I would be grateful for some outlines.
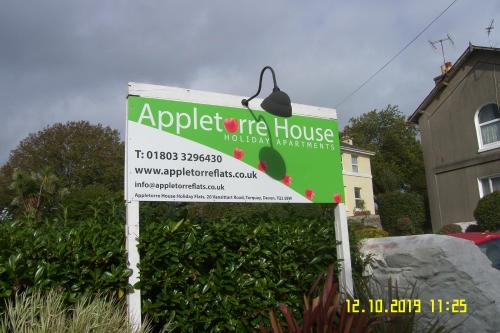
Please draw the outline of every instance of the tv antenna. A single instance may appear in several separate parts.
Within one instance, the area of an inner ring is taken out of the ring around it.
[[[492,19],[488,27],[485,28],[485,29],[487,33],[488,38],[490,46],[493,47],[490,37],[492,30],[494,30],[494,23],[495,23],[494,19]]]
[[[446,38],[443,38],[438,40],[432,41],[430,40],[428,41],[433,49],[437,50],[438,49],[436,45],[439,44],[442,52],[443,62],[443,64],[446,64],[446,61],[444,51],[444,44],[447,40],[451,45],[454,45],[454,42],[452,38],[449,34],[446,34]]]

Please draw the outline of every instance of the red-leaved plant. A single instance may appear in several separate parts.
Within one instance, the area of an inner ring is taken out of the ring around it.
[[[333,265],[329,265],[324,285],[321,290],[318,286],[325,274],[319,276],[304,299],[304,306],[302,322],[297,322],[285,304],[279,304],[279,309],[286,321],[286,326],[283,326],[273,309],[268,312],[272,333],[278,333],[288,332],[293,333],[397,333],[405,332],[438,333],[450,333],[462,324],[462,321],[447,329],[446,321],[443,317],[438,316],[424,326],[419,326],[414,312],[377,314],[366,312],[348,312],[347,304],[339,292],[339,285],[334,278]],[[410,285],[410,294],[400,295],[397,283],[393,286],[392,279],[388,279],[388,299],[416,299],[416,284]],[[375,287],[365,282],[358,285],[358,295],[365,304],[366,298],[381,298],[375,294],[378,290],[369,290]],[[269,333],[268,329],[260,322],[260,333]]]
[[[273,333],[282,333],[286,331],[291,333],[314,332],[343,333],[359,333],[370,332],[370,327],[383,318],[365,313],[349,313],[347,310],[347,304],[343,302],[339,289],[339,284],[334,279],[334,274],[333,265],[329,265],[326,278],[322,290],[318,286],[324,274],[320,275],[313,285],[307,296],[304,296],[304,307],[302,323],[297,322],[285,304],[279,304],[279,309],[286,321],[287,329],[285,330],[276,315],[273,309],[269,311],[269,319],[271,327]],[[269,333],[268,329],[261,323],[260,330],[263,333]],[[312,295],[318,295],[312,299]]]

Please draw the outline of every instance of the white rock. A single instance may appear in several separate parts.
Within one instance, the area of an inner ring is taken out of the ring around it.
[[[360,252],[365,256],[371,256],[372,260],[367,272],[386,287],[389,277],[398,281],[398,285],[404,288],[416,282],[418,290],[418,297],[422,302],[422,314],[418,324],[424,324],[435,318],[438,314],[430,312],[430,299],[450,301],[450,305],[443,304],[443,309],[450,308],[450,313],[441,314],[442,320],[448,320],[447,325],[452,326],[457,323],[463,321],[462,325],[453,332],[487,332],[496,333],[500,332],[500,271],[492,267],[490,261],[479,249],[475,244],[470,241],[443,235],[417,235],[409,236],[368,239],[363,242]],[[467,305],[467,314],[451,314],[451,301],[464,298]]]

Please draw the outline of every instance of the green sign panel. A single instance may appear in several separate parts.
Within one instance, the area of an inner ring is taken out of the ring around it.
[[[210,201],[233,202],[280,202],[335,203],[343,197],[342,170],[340,156],[338,126],[336,119],[296,114],[289,118],[276,117],[258,109],[247,109],[234,103],[241,97],[230,96],[227,102],[217,94],[212,100],[209,93],[202,94],[202,98],[197,98],[196,92],[187,91],[185,101],[175,93],[169,94],[168,88],[166,93],[146,96],[129,96],[127,119],[127,160],[126,167],[127,199],[141,201]]]

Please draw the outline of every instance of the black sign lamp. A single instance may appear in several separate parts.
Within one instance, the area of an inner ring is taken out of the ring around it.
[[[288,95],[284,92],[279,89],[276,82],[276,78],[274,70],[269,66],[265,66],[260,73],[260,77],[258,90],[256,94],[247,99],[243,99],[241,103],[245,106],[248,107],[249,102],[254,98],[259,95],[262,85],[262,81],[263,75],[266,69],[270,70],[272,74],[274,85],[273,92],[269,96],[265,98],[261,104],[261,107],[266,111],[276,116],[283,117],[292,117],[292,112],[291,101]]]

